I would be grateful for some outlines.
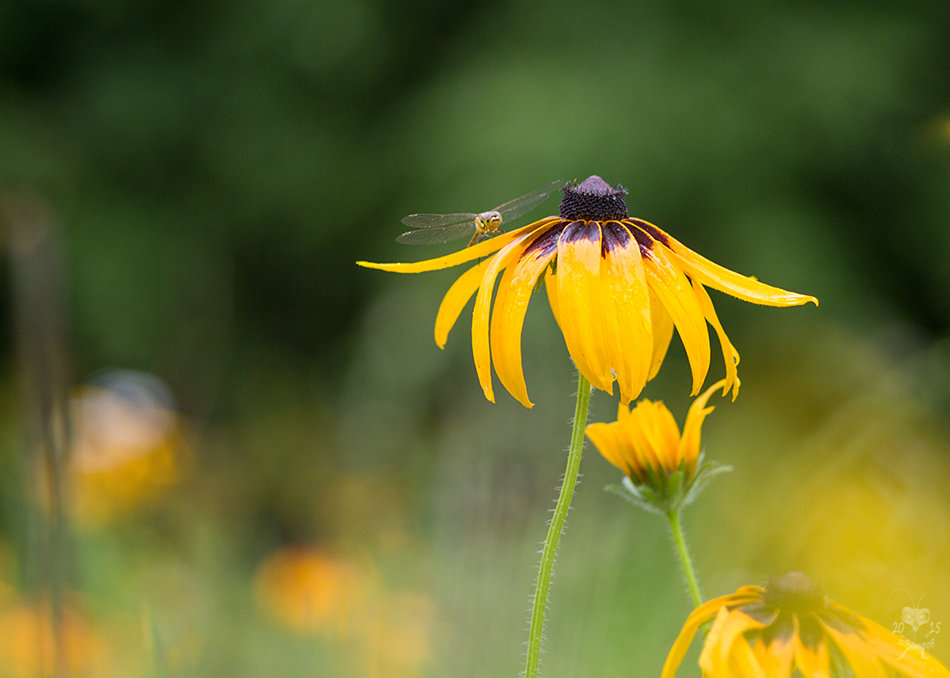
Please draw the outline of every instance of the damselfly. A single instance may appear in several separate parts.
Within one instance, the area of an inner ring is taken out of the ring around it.
[[[561,180],[556,180],[524,195],[504,203],[489,211],[474,213],[431,214],[427,213],[410,214],[402,219],[402,223],[412,229],[398,236],[395,240],[402,244],[411,244],[416,245],[445,243],[462,237],[474,231],[468,244],[470,246],[482,238],[494,235],[499,229],[503,221],[507,222],[514,221],[539,205],[564,184]]]

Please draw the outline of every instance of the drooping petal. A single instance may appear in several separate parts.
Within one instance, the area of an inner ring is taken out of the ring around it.
[[[601,272],[608,301],[605,309],[603,339],[609,364],[616,376],[620,389],[620,401],[626,405],[638,396],[646,383],[652,355],[653,342],[649,292],[644,273],[639,246],[630,233],[620,222],[607,222],[603,227],[603,263]]]
[[[648,250],[644,259],[644,267],[648,283],[661,303],[669,313],[684,345],[692,372],[692,396],[699,392],[708,370],[710,358],[710,346],[706,321],[689,281],[665,248],[655,244],[652,249]]]
[[[487,259],[469,269],[456,280],[446,293],[441,303],[437,314],[434,333],[435,341],[440,348],[444,348],[449,333],[467,302],[480,286],[485,271],[491,263],[491,259]]]
[[[705,406],[714,390],[721,387],[725,380],[720,380],[707,389],[704,393],[695,399],[691,405],[687,414],[682,436],[679,441],[678,457],[686,460],[687,468],[695,469],[700,451],[701,428],[704,420],[715,408]]]
[[[911,678],[950,678],[950,671],[930,655],[924,651],[920,645],[912,646],[908,640],[895,634],[869,619],[861,618],[865,642],[881,660],[898,672]],[[840,607],[833,603],[834,608]]]
[[[705,602],[693,610],[687,619],[679,635],[674,642],[663,666],[661,678],[674,678],[677,669],[681,663],[698,629],[717,613],[718,609],[760,600],[763,592],[762,587],[750,586],[743,586],[734,593],[718,597]]]
[[[510,232],[504,233],[453,253],[444,256],[413,263],[378,263],[363,261],[356,261],[357,265],[367,268],[400,273],[417,273],[438,270],[454,266],[486,256],[501,249],[510,243],[537,229],[546,227],[550,223],[559,219],[555,217],[550,217],[532,223]]]
[[[718,673],[713,675],[735,676],[745,678],[774,678],[775,674],[767,673],[759,661],[749,642],[746,638],[740,636],[735,640],[734,648],[728,657],[724,673]]]
[[[723,397],[731,387],[733,394],[733,402],[737,396],[740,384],[737,372],[737,366],[739,362],[739,354],[728,338],[719,320],[709,295],[699,281],[694,279],[692,282],[693,288],[700,306],[706,319],[716,332],[720,343],[724,361],[726,378],[723,382]]]
[[[719,607],[721,603],[710,606],[710,603],[716,602],[721,599],[716,599],[697,608],[688,618],[683,628],[672,646],[662,669],[661,678],[675,678],[676,671],[681,663],[689,648],[693,638],[701,625],[706,622]]]
[[[723,636],[731,614],[729,610],[723,607],[718,610],[714,621],[707,634],[699,660],[699,664],[704,676],[713,675],[723,675],[719,668],[723,662],[724,654],[728,652],[730,646],[724,647]]]
[[[546,271],[544,280],[546,293],[551,311],[554,318],[559,327],[561,326],[561,318],[558,305],[557,292],[557,277],[553,270],[550,268]]]
[[[525,244],[521,239],[509,243],[490,259],[490,263],[486,268],[476,296],[472,324],[472,344],[474,361],[479,382],[487,399],[494,403],[494,396],[491,378],[491,357],[489,339],[489,324],[491,303],[495,281],[499,273],[520,255],[524,250]]]
[[[885,668],[874,653],[870,651],[863,638],[856,632],[840,631],[828,625],[823,625],[826,633],[834,640],[854,674],[855,678],[888,678],[888,673]]]
[[[725,608],[721,608],[708,634],[699,662],[704,674],[710,676],[740,676],[744,678],[768,678],[759,664],[744,634],[752,629],[761,628],[763,624],[738,611],[729,612]]]
[[[795,644],[793,638],[774,638],[769,644],[763,643],[761,636],[753,648],[754,653],[766,676],[777,678],[789,678],[792,674],[792,663],[794,658]]]
[[[522,366],[521,335],[527,307],[537,281],[556,253],[558,233],[546,231],[535,239],[533,234],[524,240],[525,250],[518,255],[517,263],[508,266],[499,283],[491,315],[490,341],[492,358],[496,373],[502,383],[512,396],[528,408],[533,406],[528,397]]]
[[[828,646],[824,639],[815,646],[810,646],[803,641],[800,634],[798,620],[796,617],[795,622],[796,631],[794,635],[795,649],[795,663],[804,678],[831,678],[830,669],[830,660]]]
[[[654,292],[650,290],[649,292],[653,337],[650,367],[647,377],[647,381],[652,380],[658,372],[662,364],[671,342],[674,326],[672,318]]]
[[[613,378],[602,341],[604,307],[607,302],[601,277],[601,231],[599,222],[576,221],[568,225],[559,237],[556,269],[558,320],[569,352],[577,368],[594,387],[611,394]]]
[[[696,253],[653,224],[639,219],[629,219],[655,239],[669,248],[687,274],[706,285],[748,302],[766,305],[783,307],[801,305],[810,302],[818,306],[818,301],[815,297],[791,292],[759,282],[753,277],[745,276],[720,266]]]

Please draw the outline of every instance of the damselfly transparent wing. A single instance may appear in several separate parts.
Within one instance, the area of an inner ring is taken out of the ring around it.
[[[474,213],[462,213],[436,214],[421,213],[417,214],[411,214],[402,218],[402,223],[412,228],[417,229],[423,228],[427,229],[436,228],[447,227],[462,223],[473,224],[478,214]]]
[[[524,195],[509,201],[495,208],[502,216],[503,220],[508,222],[516,220],[536,207],[546,200],[551,194],[556,192],[563,186],[564,182],[560,180],[555,180]]]
[[[564,182],[557,180],[503,204],[495,209],[480,213],[466,213],[432,214],[427,213],[411,214],[402,219],[402,223],[413,229],[398,236],[395,241],[402,244],[440,244],[460,238],[477,230],[480,219],[490,212],[499,212],[503,221],[513,221],[528,212],[549,197],[552,193],[560,188]],[[473,240],[481,235],[488,236],[488,232],[476,234]],[[495,232],[500,224],[496,223],[491,232]]]
[[[413,214],[404,218],[402,222],[417,229],[405,232],[396,237],[396,241],[401,244],[440,244],[458,239],[472,233],[475,229],[476,214],[453,214],[449,215],[433,214]],[[447,220],[448,217],[458,217],[461,216],[467,217],[464,221],[454,220]],[[432,223],[428,226],[418,224]]]

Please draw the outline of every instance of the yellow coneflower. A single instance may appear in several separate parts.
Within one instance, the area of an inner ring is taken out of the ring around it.
[[[531,408],[522,368],[520,339],[528,302],[539,278],[544,278],[550,304],[576,368],[594,386],[611,394],[617,380],[623,404],[632,401],[659,370],[676,327],[684,344],[691,367],[693,395],[700,391],[709,367],[710,349],[707,322],[716,330],[722,349],[726,373],[723,393],[739,387],[736,366],[740,356],[726,336],[704,286],[709,286],[748,302],[783,307],[818,302],[814,297],[781,290],[724,268],[700,256],[651,223],[628,216],[623,187],[611,187],[599,177],[593,175],[582,183],[565,185],[559,217],[549,217],[445,256],[415,263],[382,264],[359,261],[358,265],[392,272],[411,273],[437,270],[488,257],[461,275],[445,294],[435,322],[435,341],[441,348],[467,301],[476,295],[472,326],[472,343],[476,372],[486,398],[494,402],[491,363],[503,385],[520,403]],[[500,273],[501,279],[492,307],[492,293]]]
[[[664,665],[662,678],[673,678],[697,630],[709,620],[714,620],[704,643],[699,662],[704,678],[789,678],[796,674],[808,678],[849,675],[855,678],[950,678],[950,671],[919,648],[909,648],[907,640],[832,601],[806,576],[797,571],[769,580],[767,587],[743,586],[734,593],[711,600],[697,607],[687,620]]]

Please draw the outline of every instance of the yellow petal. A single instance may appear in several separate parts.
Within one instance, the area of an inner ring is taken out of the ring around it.
[[[759,282],[754,278],[742,275],[718,265],[693,251],[653,224],[637,219],[630,219],[652,237],[665,245],[669,248],[687,274],[706,285],[748,302],[781,307],[800,305],[810,302],[818,306],[818,301],[815,297],[791,292]]]
[[[652,410],[654,404],[648,401],[641,401],[628,419],[623,429],[624,438],[628,448],[627,452],[631,469],[641,479],[647,476],[646,469],[650,467],[659,470],[661,463],[655,446],[651,444],[650,435],[645,428],[650,425],[648,417],[644,416],[648,410]]]
[[[357,265],[367,268],[400,273],[416,273],[444,269],[477,259],[497,251],[526,234],[546,226],[550,223],[559,219],[555,217],[549,217],[510,232],[504,233],[453,253],[432,259],[411,263],[378,263],[363,261],[356,261]]]
[[[710,358],[710,346],[706,321],[689,281],[665,248],[657,243],[644,259],[644,266],[648,283],[661,303],[669,313],[684,345],[691,368],[693,384],[692,391],[693,396],[699,392],[708,370]]]
[[[672,338],[674,327],[672,318],[654,292],[649,290],[653,339],[650,367],[647,377],[647,381],[652,380],[658,372],[663,362]]]
[[[867,646],[888,665],[892,667],[902,675],[911,678],[950,678],[950,671],[937,660],[917,646],[910,645],[910,641],[895,634],[869,619],[862,618],[861,621],[864,626],[863,632]],[[834,603],[832,607],[840,607]]]
[[[702,615],[698,614],[703,606],[694,611],[688,618],[686,623],[672,646],[662,669],[661,678],[674,678],[677,670],[685,655],[699,626],[706,622],[713,611],[716,607],[705,609]]]
[[[718,610],[716,617],[706,636],[700,656],[699,663],[704,676],[724,675],[722,671],[718,670],[723,661],[723,645],[722,640],[723,634],[730,617],[730,611],[724,607]]]
[[[449,333],[464,307],[480,285],[485,271],[492,259],[486,259],[468,270],[456,280],[446,293],[440,305],[435,322],[435,341],[440,348],[444,348]]]
[[[784,640],[780,638],[774,638],[767,646],[760,637],[753,650],[759,663],[767,676],[778,678],[789,678],[792,674],[792,664],[794,657],[795,643],[791,638]]]
[[[597,423],[589,425],[586,429],[587,436],[605,459],[619,469],[626,475],[630,476],[632,471],[631,467],[629,446],[624,436],[624,431],[618,422],[611,423]]]
[[[726,379],[722,381],[724,397],[731,387],[733,402],[737,396],[740,384],[737,372],[737,366],[739,362],[739,354],[728,338],[719,320],[709,295],[699,281],[694,279],[692,285],[701,309],[706,319],[713,327],[718,337],[724,360]]]
[[[644,400],[637,405],[633,413],[637,425],[631,431],[644,461],[657,470],[663,469],[673,472],[678,465],[675,457],[680,438],[679,429],[673,416],[663,403]]]
[[[725,673],[715,675],[735,676],[745,678],[775,678],[777,674],[767,672],[760,663],[748,641],[741,636],[734,642],[734,648],[728,658]]]
[[[715,407],[706,407],[707,402],[714,390],[721,387],[726,379],[717,382],[707,389],[703,394],[696,398],[690,407],[684,425],[683,433],[679,443],[679,457],[686,460],[688,467],[695,468],[699,456],[701,436],[701,427],[706,416],[713,411]]]
[[[873,651],[868,646],[857,632],[841,632],[829,625],[823,624],[824,630],[834,641],[844,656],[847,663],[853,671],[855,678],[888,678],[888,673]]]
[[[695,608],[688,617],[679,635],[674,642],[663,667],[661,678],[674,678],[676,671],[683,659],[698,629],[718,612],[719,608],[761,600],[763,589],[753,586],[746,586],[741,588],[734,593],[712,599]]]
[[[545,288],[550,308],[557,324],[561,327],[561,322],[559,309],[557,305],[557,279],[555,273],[549,268],[545,274]]]
[[[577,368],[594,387],[612,394],[612,376],[602,341],[605,298],[603,282],[601,278],[601,235],[599,222],[573,222],[564,229],[558,241],[558,250],[556,267],[558,320],[569,352]]]
[[[646,383],[653,345],[649,292],[644,273],[639,246],[628,231],[618,222],[609,222],[603,226],[605,255],[602,270],[607,307],[604,316],[604,341],[608,363],[615,373],[620,389],[620,401],[626,405],[638,396]]]
[[[816,647],[810,647],[804,644],[801,639],[799,622],[796,616],[795,621],[795,663],[804,678],[830,678],[830,664],[828,646],[823,637]]]
[[[496,278],[501,270],[507,266],[523,251],[524,243],[519,240],[510,243],[490,259],[477,292],[472,321],[472,337],[473,357],[479,382],[487,399],[494,403],[494,396],[491,379],[491,363],[489,339],[489,324],[491,300]]]
[[[648,427],[655,426],[652,417],[658,405],[662,409],[662,404],[644,399],[631,411],[622,402],[618,406],[618,420],[616,424],[616,432],[621,444],[621,451],[630,476],[642,482],[646,481],[648,477],[647,469],[652,468],[658,470],[662,468],[661,458],[651,441],[651,437],[656,438],[656,434],[647,432]]]
[[[735,676],[745,678],[768,678],[763,671],[744,635],[747,631],[763,627],[762,623],[755,620],[743,613],[736,611],[729,612],[725,608],[721,608],[714,623],[707,636],[699,661],[704,675],[715,676]]]
[[[537,280],[556,253],[556,239],[552,238],[549,246],[538,246],[526,237],[523,248],[517,252],[518,262],[507,268],[499,284],[491,316],[490,343],[493,363],[499,379],[512,396],[528,408],[533,406],[528,397],[522,367],[521,336],[526,310]],[[548,238],[547,233],[540,238]]]

